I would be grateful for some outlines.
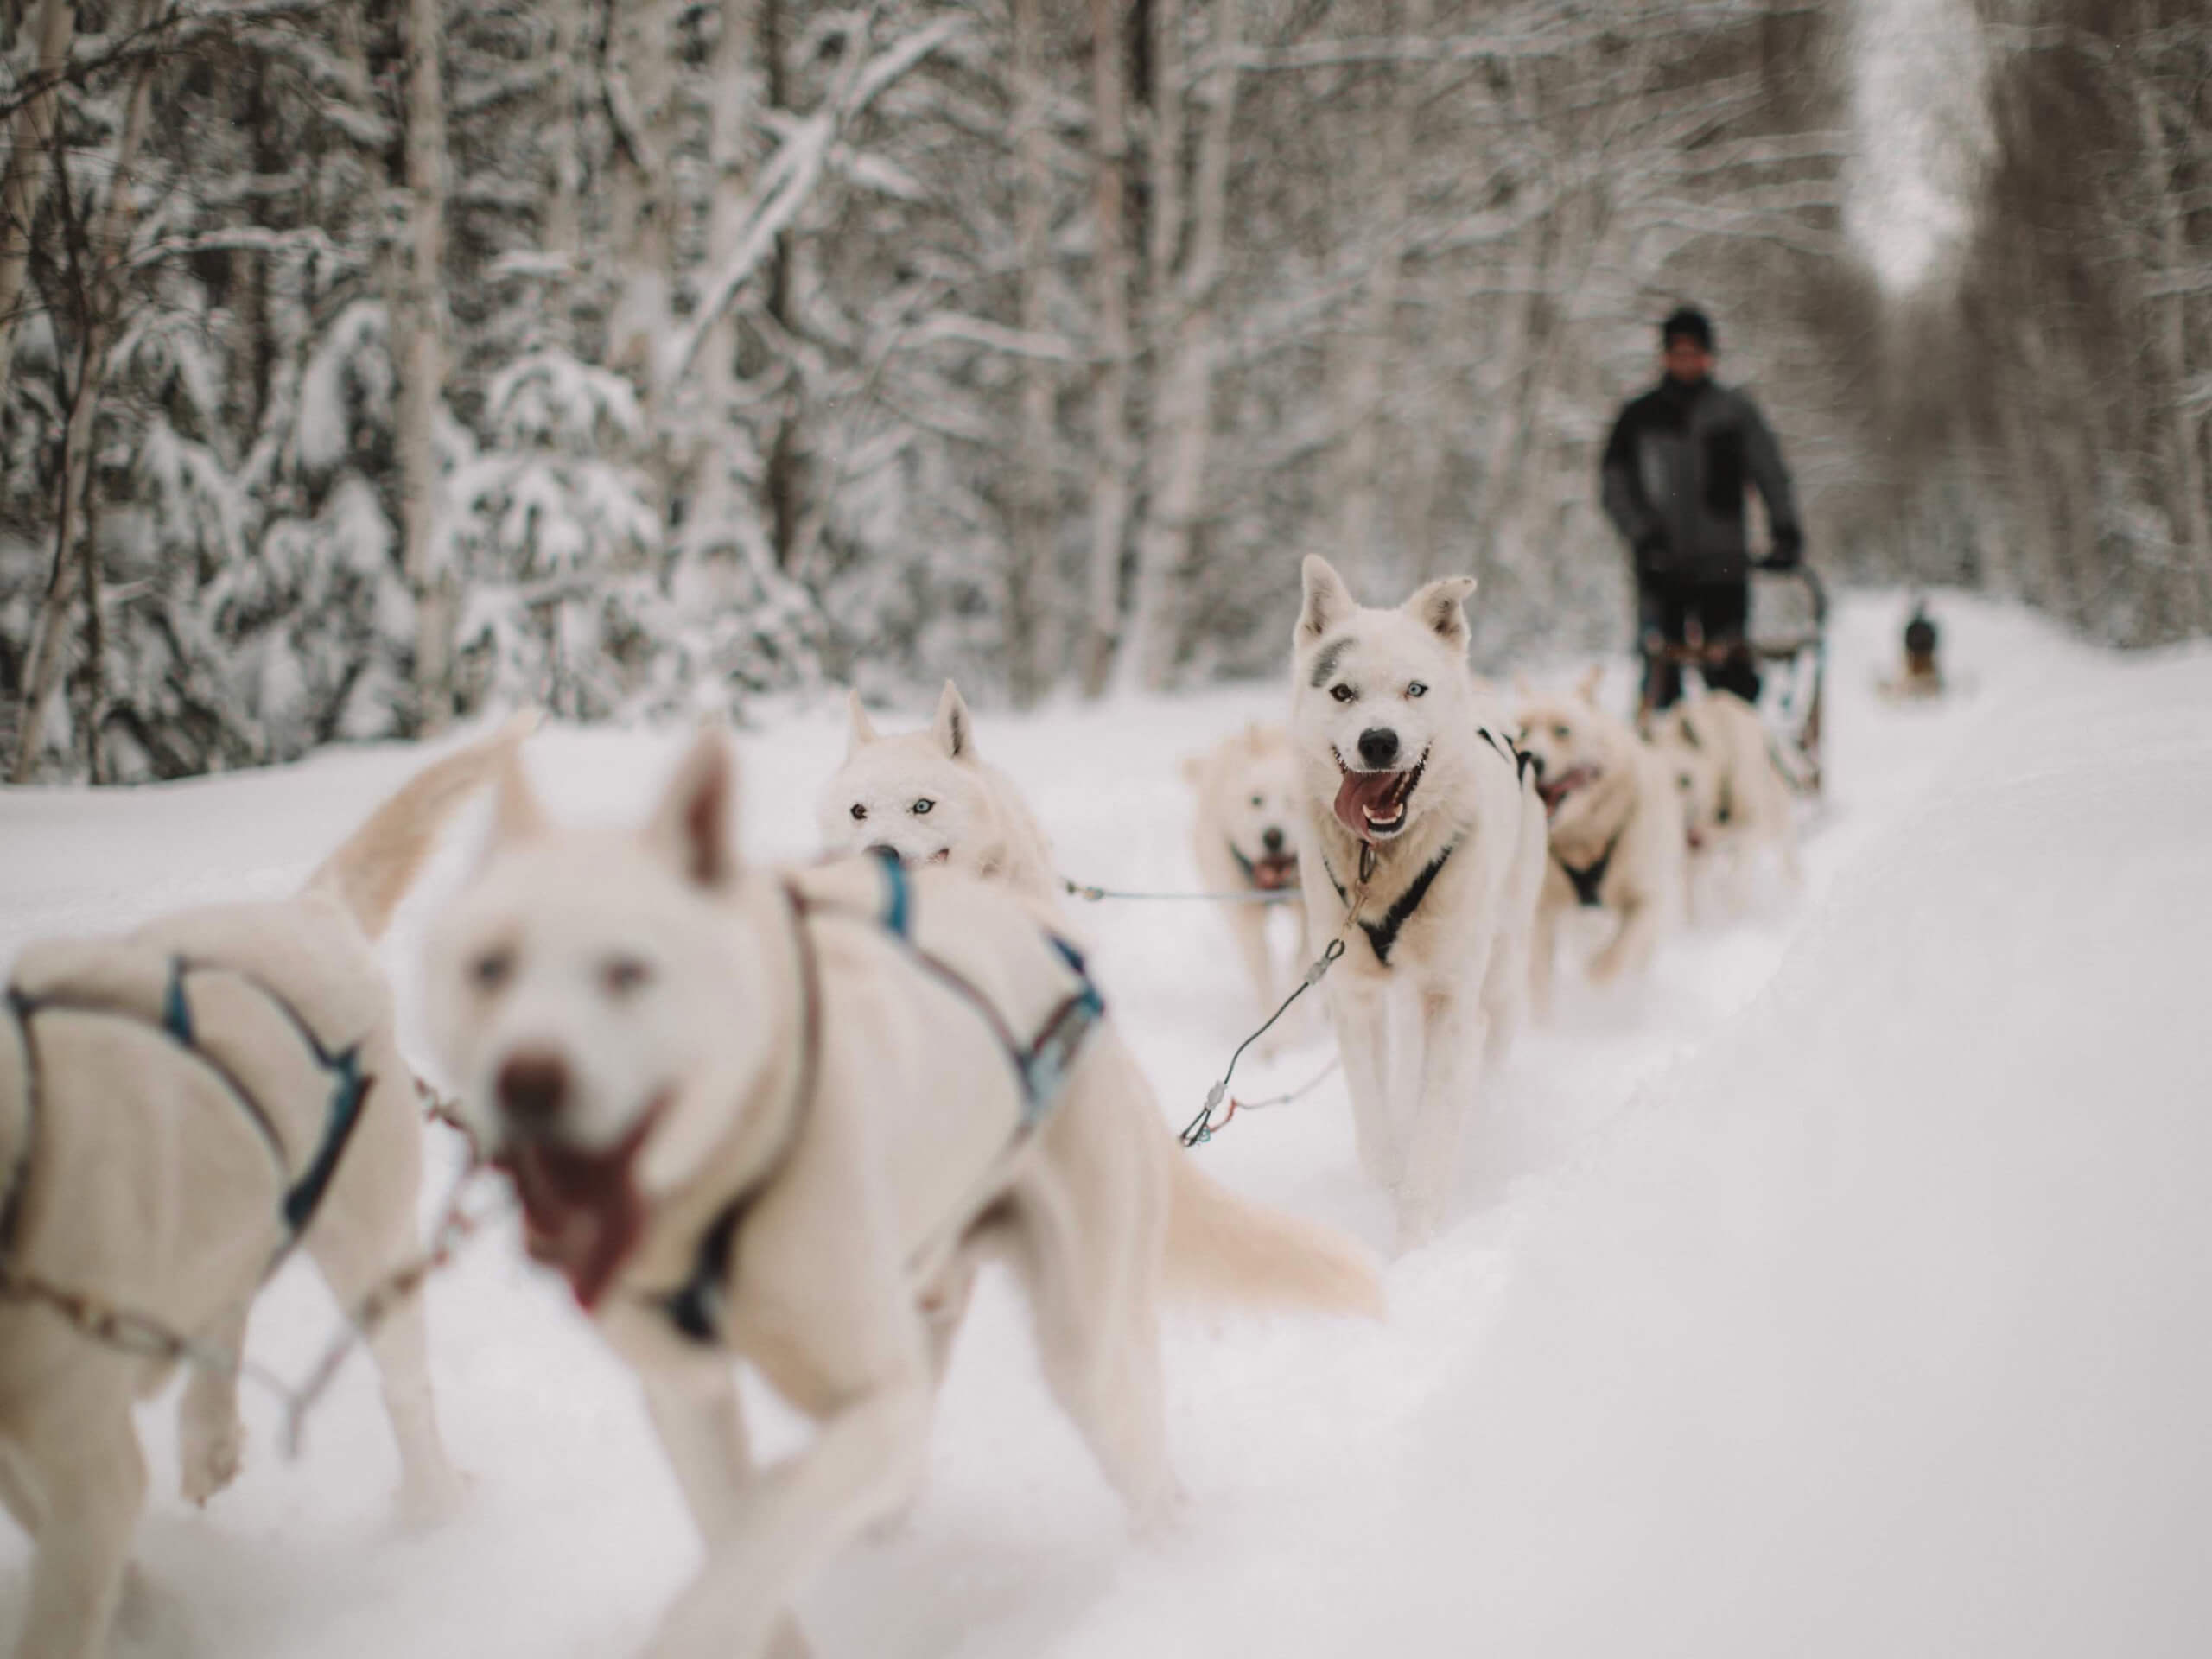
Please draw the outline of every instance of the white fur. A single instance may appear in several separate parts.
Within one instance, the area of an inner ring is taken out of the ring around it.
[[[334,1083],[264,986],[276,991],[332,1052],[357,1043],[370,1086],[335,1173],[299,1243],[347,1307],[414,1254],[422,1116],[414,1078],[397,1048],[389,992],[371,947],[451,812],[518,743],[529,719],[424,770],[362,826],[295,899],[196,909],[156,921],[122,939],[41,942],[20,953],[11,983],[51,1007],[23,1021],[0,1015],[0,1182],[11,1176],[31,1139],[10,1261],[46,1283],[98,1297],[231,1355],[241,1351],[249,1308],[284,1239],[279,1205],[324,1139]],[[43,1306],[0,1300],[0,1497],[36,1549],[17,1652],[24,1659],[98,1659],[106,1645],[147,1478],[130,1407],[162,1385],[171,1367],[92,1341]],[[398,1302],[371,1343],[402,1462],[403,1509],[425,1521],[448,1509],[458,1492],[435,1427],[419,1301]],[[205,1504],[237,1473],[243,1441],[233,1376],[204,1368],[188,1374],[179,1406],[183,1491]],[[186,982],[196,1050],[183,1048],[162,1029],[171,959],[182,957],[195,968]],[[234,1080],[268,1116],[283,1146],[282,1167],[232,1088]]]
[[[1589,962],[1589,976],[1599,984],[1644,973],[1658,944],[1678,918],[1684,882],[1686,838],[1681,796],[1673,768],[1630,728],[1598,706],[1594,674],[1573,696],[1533,700],[1521,709],[1517,743],[1535,760],[1539,788],[1555,787],[1575,775],[1586,779],[1555,802],[1548,817],[1549,851],[1539,907],[1532,971],[1539,1013],[1550,1005],[1559,925],[1580,902],[1567,868],[1588,869],[1606,860],[1597,889],[1599,908],[1618,924],[1614,935]]]
[[[1300,793],[1295,761],[1286,729],[1255,723],[1185,761],[1184,772],[1197,798],[1192,849],[1205,890],[1230,894],[1262,891],[1248,871],[1266,869],[1272,857],[1296,855]],[[1218,912],[1230,929],[1262,1015],[1272,1013],[1290,988],[1285,976],[1279,975],[1267,938],[1268,918],[1277,906],[1249,902],[1221,905]],[[1307,959],[1301,906],[1295,970],[1302,972]],[[1294,872],[1284,892],[1294,899],[1298,893]]]
[[[817,798],[817,820],[823,843],[830,851],[855,852],[878,845],[891,848],[909,866],[944,863],[983,879],[1001,880],[1032,896],[1056,902],[1061,891],[1046,836],[1011,780],[977,754],[971,717],[954,683],[947,680],[932,724],[922,731],[887,737],[878,735],[855,691],[849,699],[850,729],[847,758]]]
[[[1653,741],[1673,771],[1684,808],[1692,874],[1708,871],[1732,906],[1742,907],[1760,859],[1770,851],[1792,884],[1802,880],[1794,799],[1787,780],[1776,764],[1769,733],[1756,709],[1732,692],[1709,691],[1679,702],[1655,722]]]
[[[1527,955],[1545,850],[1541,810],[1509,755],[1478,734],[1486,726],[1503,745],[1506,722],[1477,697],[1465,662],[1468,637],[1463,604],[1475,584],[1464,577],[1429,583],[1396,610],[1363,608],[1326,562],[1309,556],[1304,566],[1305,601],[1294,640],[1291,731],[1301,779],[1301,874],[1311,940],[1323,942],[1344,929],[1347,909],[1332,880],[1357,891],[1360,842],[1332,810],[1347,765],[1357,766],[1362,733],[1383,728],[1396,734],[1403,758],[1424,757],[1421,779],[1406,803],[1403,828],[1377,844],[1363,918],[1377,922],[1443,848],[1454,849],[1383,964],[1358,928],[1325,983],[1366,1170],[1394,1191],[1401,1249],[1427,1241],[1443,1226],[1464,1125],[1474,1109],[1483,1064],[1502,1056],[1520,1019],[1527,988]],[[1413,1030],[1402,1077],[1386,1068],[1391,1002],[1401,1003]]]
[[[1006,1255],[1028,1291],[1046,1378],[1116,1488],[1140,1516],[1157,1516],[1174,1496],[1164,1443],[1156,1300],[1163,1276],[1197,1276],[1228,1295],[1371,1313],[1380,1295],[1370,1269],[1333,1235],[1236,1201],[1177,1148],[1109,1018],[1093,1029],[1043,1128],[1019,1140],[1015,1077],[990,1025],[879,925],[881,868],[853,861],[790,874],[742,867],[728,847],[733,761],[726,741],[703,736],[641,835],[549,830],[516,777],[505,791],[499,836],[475,883],[435,929],[427,969],[436,1044],[480,1131],[493,1143],[602,1148],[645,1138],[635,1167],[642,1229],[592,1310],[604,1336],[633,1365],[707,1548],[703,1567],[669,1612],[650,1650],[660,1659],[735,1659],[804,1650],[786,1610],[813,1572],[911,1499],[922,1472],[933,1398],[932,1310],[984,1250]],[[911,877],[912,918],[921,944],[954,962],[1022,1036],[1071,978],[1047,936],[1052,912],[1004,887],[927,865]],[[726,1350],[684,1340],[653,1300],[686,1280],[710,1222],[739,1191],[751,1191],[724,1294]],[[741,1357],[817,1425],[807,1448],[771,1470],[753,1466],[730,1367]],[[521,1119],[502,1081],[518,1055],[564,1068],[561,1109]],[[817,909],[801,920],[789,896],[795,885]],[[806,944],[817,966],[810,1016]]]

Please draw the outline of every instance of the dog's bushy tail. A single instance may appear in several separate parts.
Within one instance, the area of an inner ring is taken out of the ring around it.
[[[1188,1154],[1172,1149],[1166,1280],[1169,1290],[1224,1301],[1381,1318],[1385,1309],[1382,1284],[1371,1262],[1351,1241],[1332,1230],[1246,1200],[1212,1179]]]
[[[372,939],[380,937],[456,809],[477,789],[492,780],[538,722],[537,711],[527,709],[509,718],[494,733],[425,767],[385,802],[329,856],[309,880],[308,889],[329,892],[341,901]]]

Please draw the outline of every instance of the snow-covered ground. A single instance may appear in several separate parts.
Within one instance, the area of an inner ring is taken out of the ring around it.
[[[822,1655],[835,1656],[1861,1655],[2196,1655],[2212,1624],[2212,1061],[2198,942],[2212,913],[2212,652],[2124,661],[2070,645],[2018,613],[1948,602],[1946,655],[1974,693],[1940,709],[1891,708],[1872,695],[1901,620],[1894,598],[1859,598],[1840,611],[1829,744],[1834,798],[1800,897],[1678,938],[1640,993],[1567,991],[1555,1027],[1527,1036],[1483,1106],[1450,1235],[1389,1268],[1389,1323],[1191,1322],[1171,1336],[1172,1429],[1192,1504],[1173,1535],[1137,1543],[1037,1378],[1017,1302],[1001,1283],[981,1297],[945,1389],[928,1493],[902,1533],[852,1553],[812,1588],[801,1611]],[[276,1455],[276,1405],[248,1389],[249,1467],[204,1515],[177,1499],[168,1409],[144,1414],[158,1479],[138,1550],[155,1588],[121,1644],[124,1656],[607,1656],[634,1650],[697,1551],[627,1378],[507,1234],[493,1234],[430,1290],[442,1418],[473,1488],[463,1516],[434,1535],[399,1536],[387,1518],[395,1461],[362,1364],[349,1368],[292,1464]],[[0,792],[0,956],[36,934],[120,927],[181,902],[285,890],[418,760],[385,750],[327,755],[286,772],[113,794]],[[982,749],[1027,785],[1073,876],[1134,888],[1192,885],[1180,757],[1281,699],[1268,690],[983,719]],[[1083,912],[1101,974],[1174,1122],[1188,1118],[1248,1020],[1247,994],[1216,919],[1193,906],[1128,905]],[[1338,1083],[1293,1106],[1239,1120],[1198,1155],[1236,1185],[1384,1243],[1387,1205],[1357,1175]],[[825,707],[745,738],[747,847],[806,851],[813,792],[842,753],[841,719]],[[633,814],[680,740],[556,729],[535,743],[535,771],[564,810]],[[257,1313],[255,1357],[298,1376],[331,1334],[334,1310],[304,1269],[288,1269]],[[1303,1082],[1329,1053],[1315,1028],[1238,1084],[1248,1094]],[[457,854],[435,872],[391,942],[404,993],[422,915],[457,874]],[[22,1607],[27,1552],[0,1539],[0,1632]],[[764,1400],[772,1447],[798,1432]]]

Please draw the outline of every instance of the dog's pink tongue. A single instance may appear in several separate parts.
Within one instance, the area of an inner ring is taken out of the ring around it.
[[[1382,812],[1392,804],[1407,777],[1402,772],[1348,772],[1344,774],[1333,805],[1334,815],[1349,831],[1364,840],[1371,834],[1365,813],[1370,808]]]
[[[643,1136],[636,1136],[609,1150],[596,1154],[530,1143],[515,1148],[501,1162],[514,1181],[524,1210],[525,1243],[533,1258],[556,1267],[569,1281],[579,1304],[588,1311],[595,1306],[636,1243],[643,1226],[643,1205],[630,1179],[630,1166]]]

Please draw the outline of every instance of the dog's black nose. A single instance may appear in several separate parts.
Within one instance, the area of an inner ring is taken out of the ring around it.
[[[1545,760],[1541,755],[1524,749],[1522,753],[1533,777],[1541,783],[1545,774]]]
[[[1279,854],[1283,849],[1285,839],[1283,831],[1278,827],[1270,827],[1264,831],[1262,838],[1264,849],[1271,855]]]
[[[1379,768],[1387,766],[1397,757],[1400,741],[1395,732],[1387,728],[1371,728],[1363,732],[1357,741],[1357,750],[1363,760],[1370,766]]]
[[[543,1052],[523,1052],[510,1056],[500,1066],[494,1083],[499,1109],[509,1120],[520,1126],[542,1128],[552,1123],[562,1112],[569,1093],[569,1074],[564,1062],[559,1056]]]

